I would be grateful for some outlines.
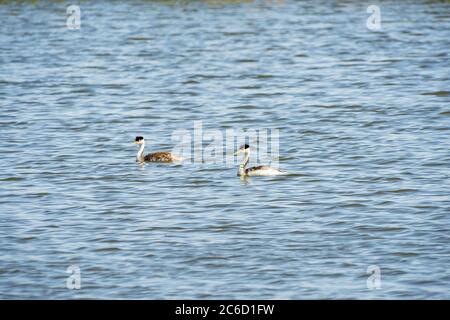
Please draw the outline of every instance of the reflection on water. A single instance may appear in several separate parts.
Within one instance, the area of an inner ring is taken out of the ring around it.
[[[450,100],[449,87],[450,8],[447,1],[381,2],[381,31],[372,31],[366,28],[367,5],[356,1],[315,1],[175,1],[81,1],[81,30],[66,29],[66,2],[1,2],[0,65],[0,249],[0,298],[255,298],[448,298],[449,271],[448,214]],[[289,172],[290,176],[238,178],[238,164],[230,166],[221,163],[137,164],[135,146],[129,142],[138,134],[147,137],[147,151],[173,149],[172,131],[192,128],[194,121],[201,120],[206,129],[225,131],[229,128],[280,128],[280,168]],[[67,290],[68,266],[80,266],[81,290]],[[381,289],[368,289],[369,266],[381,271]]]

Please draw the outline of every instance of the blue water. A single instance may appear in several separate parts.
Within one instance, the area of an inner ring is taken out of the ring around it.
[[[81,1],[81,29],[69,30],[66,26],[67,1],[1,1],[0,15],[0,299],[172,299],[176,298],[235,299],[450,299],[450,261],[450,151],[450,3],[445,1],[380,1],[381,31],[366,28],[368,1],[215,1]],[[156,164],[138,165],[135,160],[137,149],[131,142],[137,134],[147,137],[147,151],[173,149],[172,132],[182,129],[192,130],[194,121],[203,121],[204,128],[224,132],[228,128],[279,128],[280,167],[291,174],[278,178],[254,177],[243,180],[236,176],[237,166],[210,163]],[[67,289],[68,266],[80,266],[81,289]],[[380,286],[368,287],[368,266],[379,266]]]

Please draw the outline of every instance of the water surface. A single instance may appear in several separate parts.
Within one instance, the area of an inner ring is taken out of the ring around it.
[[[0,8],[0,298],[89,299],[172,299],[177,298],[330,299],[434,299],[449,298],[450,79],[450,3],[435,1],[381,1],[382,30],[370,31],[366,26],[368,4],[363,1],[196,1],[179,3],[163,1],[81,1],[81,30],[66,29],[66,2],[39,1],[18,3],[6,0]],[[293,174],[282,178],[251,178],[243,182],[236,175],[237,167],[218,164],[136,165],[133,139],[138,134],[146,137],[149,150],[171,150],[173,130],[192,130],[193,122],[202,120],[205,129],[280,128],[280,167]],[[67,269],[71,265],[80,265],[82,290],[66,289]],[[381,269],[381,289],[369,290],[366,283],[370,264]]]

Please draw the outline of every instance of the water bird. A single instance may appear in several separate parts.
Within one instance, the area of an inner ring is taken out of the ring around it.
[[[236,174],[239,176],[272,176],[277,175],[286,174],[287,172],[279,170],[275,168],[268,166],[258,166],[252,167],[245,169],[249,161],[250,155],[251,150],[249,144],[244,144],[246,145],[241,145],[237,152],[235,152],[235,155],[244,154],[244,161],[240,164],[238,173]]]
[[[140,145],[140,147],[136,157],[138,162],[167,162],[182,161],[182,158],[169,152],[158,152],[150,153],[144,156],[145,141],[144,137],[138,135],[135,139],[134,143]]]

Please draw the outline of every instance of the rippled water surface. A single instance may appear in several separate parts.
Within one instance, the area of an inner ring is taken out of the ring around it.
[[[0,13],[0,299],[39,298],[50,299],[97,298],[208,298],[303,299],[318,298],[424,298],[431,299],[450,298],[449,197],[450,167],[450,3],[445,1],[381,1],[381,31],[366,28],[368,2],[360,1],[285,1],[187,1],[180,3],[168,1],[81,1],[81,30],[69,30],[66,26],[66,1],[1,2]],[[140,166],[135,162],[136,146],[131,143],[136,135],[146,136],[148,150],[171,150],[174,130],[192,130],[194,121],[202,120],[204,129],[275,128],[280,129],[280,167],[292,174],[277,178],[257,177],[241,180],[236,175],[237,167],[216,163]],[[81,267],[81,290],[66,289],[69,265]],[[369,290],[367,268],[373,264],[381,269],[381,289]]]

